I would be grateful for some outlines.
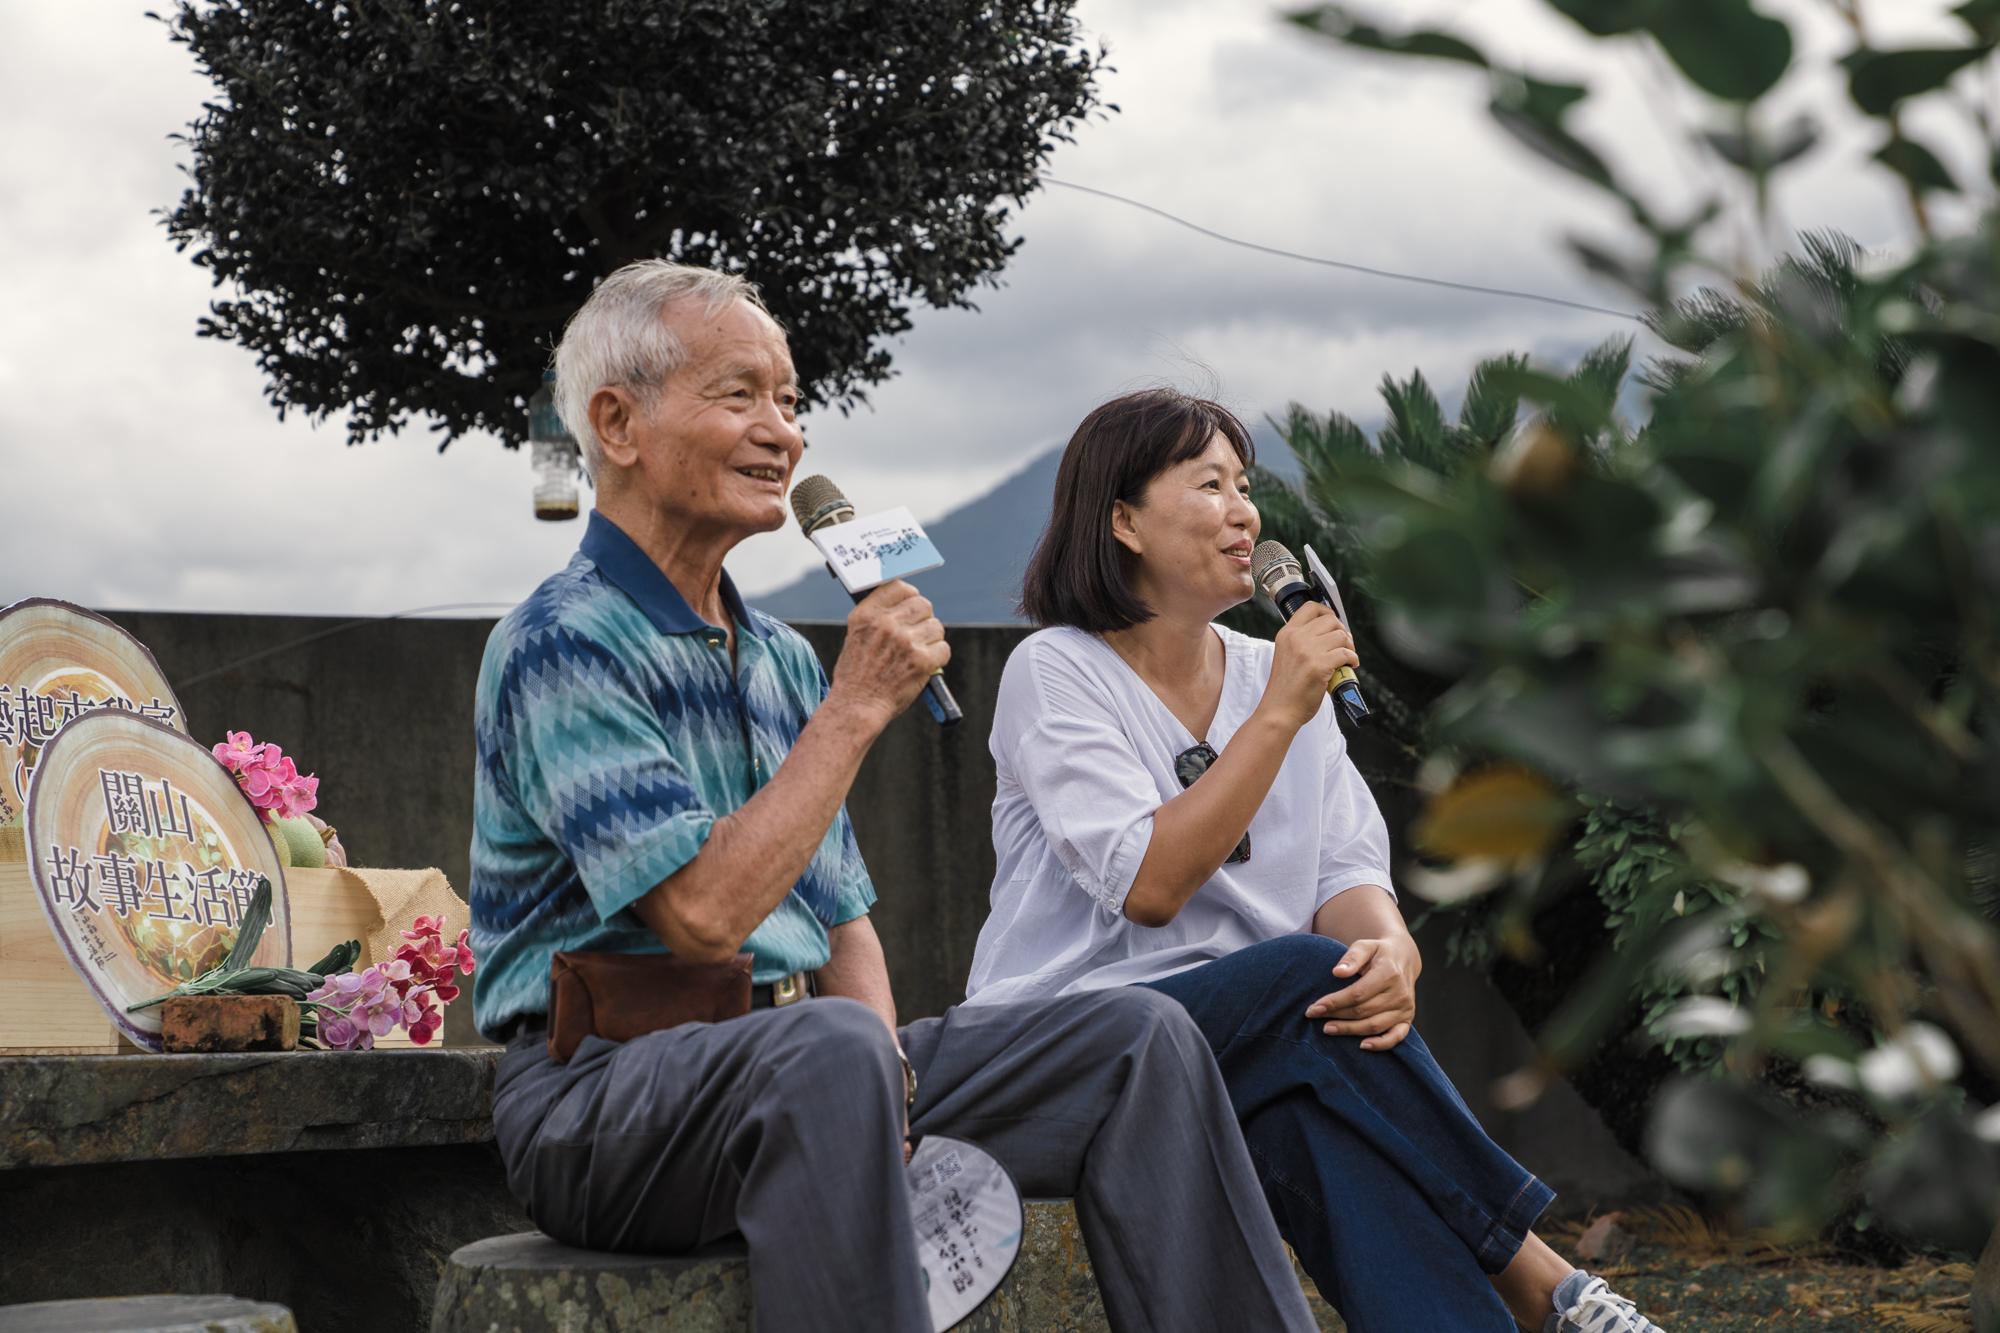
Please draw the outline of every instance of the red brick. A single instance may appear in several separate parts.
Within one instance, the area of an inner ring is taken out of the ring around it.
[[[164,1050],[169,1053],[249,1051],[293,1051],[298,1045],[301,1012],[297,1003],[288,996],[242,996],[171,997],[162,1004],[162,1034]]]

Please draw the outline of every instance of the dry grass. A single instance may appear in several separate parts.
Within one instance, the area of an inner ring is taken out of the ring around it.
[[[1931,1265],[1912,1264],[1897,1272],[1899,1276],[1917,1270],[1912,1276],[1927,1280],[1920,1284],[1967,1288],[1963,1293],[1919,1298],[1913,1301],[1879,1301],[1872,1311],[1889,1327],[1913,1333],[1972,1333],[1969,1289],[1974,1267],[1968,1264]]]
[[[1619,1223],[1637,1238],[1637,1247],[1617,1260],[1586,1265],[1632,1299],[1668,1333],[1809,1329],[1833,1333],[1970,1333],[1970,1265],[1914,1260],[1892,1270],[1843,1260],[1826,1244],[1782,1241],[1768,1234],[1738,1232],[1687,1207],[1671,1206],[1624,1210]],[[1551,1225],[1540,1233],[1557,1249],[1575,1260],[1575,1247],[1593,1217]]]

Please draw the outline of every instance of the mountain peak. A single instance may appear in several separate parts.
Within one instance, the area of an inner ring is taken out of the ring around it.
[[[910,579],[932,602],[939,618],[948,624],[1021,623],[1014,610],[1021,579],[1034,546],[1047,522],[1061,447],[1049,449],[993,489],[925,527],[946,563]],[[749,600],[762,611],[784,620],[844,620],[853,604],[824,567],[811,569],[793,583]]]

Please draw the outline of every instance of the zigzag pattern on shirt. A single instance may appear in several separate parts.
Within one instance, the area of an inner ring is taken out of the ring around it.
[[[483,961],[477,991],[482,1024],[546,1007],[548,953],[560,949],[654,952],[661,944],[626,910],[605,915],[591,885],[615,903],[629,901],[634,888],[699,845],[706,821],[740,807],[774,774],[827,689],[825,676],[810,648],[794,631],[753,610],[750,617],[768,636],[738,635],[735,680],[728,657],[699,634],[662,634],[629,597],[580,554],[497,625],[481,670],[476,731],[473,939]],[[792,890],[746,943],[764,972],[790,970],[825,957],[824,930],[871,903],[873,895],[844,809]]]

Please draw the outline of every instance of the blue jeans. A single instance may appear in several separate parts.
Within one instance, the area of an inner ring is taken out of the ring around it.
[[[1489,1139],[1414,1030],[1390,1051],[1362,1051],[1357,1037],[1330,1037],[1303,1011],[1315,1000],[1352,982],[1330,976],[1346,946],[1322,936],[1296,935],[1272,939],[1147,985],[1179,1001],[1194,1019],[1216,1057],[1278,1228],[1327,1299],[1357,1333],[1464,1330],[1516,1333],[1515,1323],[1487,1279],[1511,1261],[1554,1193]]]

